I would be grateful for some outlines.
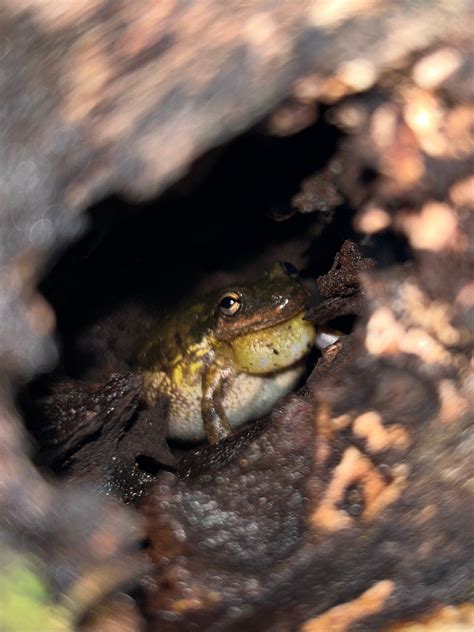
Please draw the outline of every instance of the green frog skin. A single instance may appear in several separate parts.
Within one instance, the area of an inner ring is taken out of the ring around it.
[[[169,400],[168,420],[169,438],[187,441],[198,441],[206,437],[210,443],[215,443],[231,434],[233,429],[248,421],[257,419],[269,412],[278,399],[293,389],[304,370],[304,358],[312,347],[315,336],[314,326],[304,319],[304,308],[309,296],[298,279],[293,265],[277,263],[257,281],[248,285],[237,285],[193,303],[183,304],[161,318],[138,355],[137,368],[143,377],[142,398],[147,405],[154,406],[162,396]]]

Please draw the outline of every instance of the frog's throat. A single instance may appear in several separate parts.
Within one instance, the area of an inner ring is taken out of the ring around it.
[[[315,338],[315,328],[309,321],[304,320],[304,309],[292,317],[271,326],[236,337],[230,342],[236,367],[241,371],[253,374],[261,374],[270,373],[291,366],[303,358],[312,348]]]

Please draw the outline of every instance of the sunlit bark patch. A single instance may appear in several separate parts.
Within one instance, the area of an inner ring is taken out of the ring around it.
[[[382,609],[386,601],[395,588],[394,582],[389,580],[382,580],[377,583],[351,602],[345,603],[334,607],[322,614],[306,622],[301,628],[301,632],[345,632],[355,622],[370,615],[375,614]]]
[[[373,463],[358,449],[351,445],[344,453],[340,462],[334,470],[326,491],[321,501],[312,514],[310,520],[313,528],[334,532],[351,526],[355,520],[344,510],[338,507],[343,503],[345,492],[351,486],[358,484],[362,490],[363,508],[360,517],[364,519],[372,519],[387,507],[398,499],[405,484],[406,473],[402,470],[398,470],[391,482],[387,483],[386,479]]]

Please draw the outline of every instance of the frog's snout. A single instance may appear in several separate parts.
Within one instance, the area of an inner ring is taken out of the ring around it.
[[[289,298],[278,295],[277,296],[273,296],[273,301],[277,308],[277,309],[281,311],[285,309],[289,303]]]

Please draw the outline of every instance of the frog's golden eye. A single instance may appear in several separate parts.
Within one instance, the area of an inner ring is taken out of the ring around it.
[[[238,293],[233,291],[229,291],[222,295],[219,302],[219,308],[221,313],[227,316],[233,315],[237,313],[241,307],[241,298]]]

